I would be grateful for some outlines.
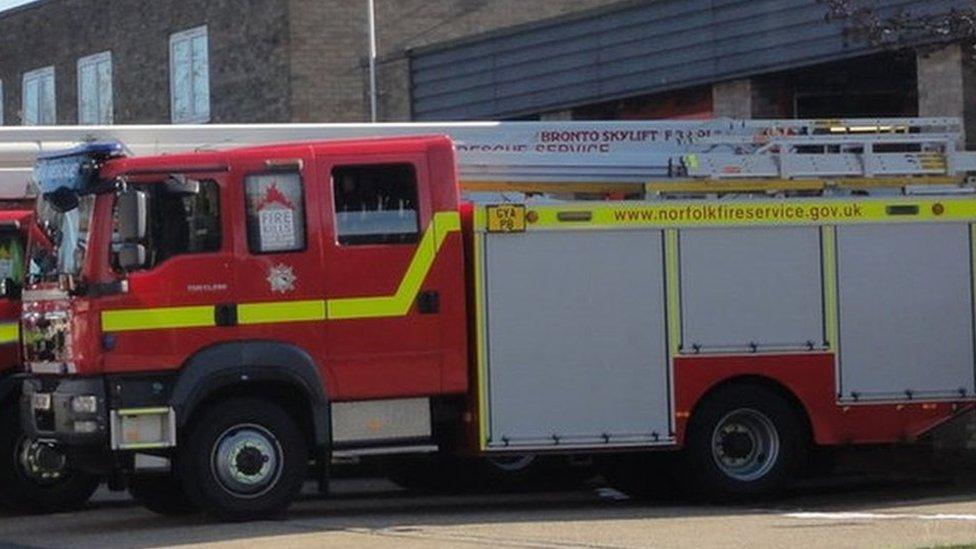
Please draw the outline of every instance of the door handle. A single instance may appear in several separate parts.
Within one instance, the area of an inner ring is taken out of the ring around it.
[[[435,314],[439,312],[439,293],[436,291],[423,291],[419,293],[417,300],[419,314]]]
[[[214,320],[216,326],[228,327],[236,326],[238,324],[237,305],[235,304],[217,304],[214,309]]]

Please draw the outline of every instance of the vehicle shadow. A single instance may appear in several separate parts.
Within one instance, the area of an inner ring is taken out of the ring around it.
[[[260,539],[271,544],[278,536],[311,535],[351,535],[410,536],[426,528],[543,522],[549,523],[572,522],[582,523],[615,520],[665,521],[676,518],[717,517],[727,518],[797,511],[855,511],[869,506],[877,512],[925,502],[976,501],[976,468],[958,467],[949,473],[927,471],[921,475],[917,465],[907,461],[908,471],[890,471],[894,456],[884,452],[861,456],[860,466],[842,468],[834,475],[803,479],[781,500],[736,503],[683,500],[641,501],[629,500],[595,480],[585,489],[520,493],[445,495],[416,494],[399,489],[382,479],[346,479],[335,481],[331,495],[314,494],[312,485],[282,518],[239,524],[216,523],[204,516],[162,517],[145,510],[123,496],[99,496],[83,511],[47,516],[0,516],[0,542],[26,546],[67,547],[152,547],[196,543],[210,543]]]

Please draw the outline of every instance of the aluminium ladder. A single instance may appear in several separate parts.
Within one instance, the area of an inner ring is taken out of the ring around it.
[[[376,124],[271,124],[257,125],[0,127],[0,197],[23,197],[34,159],[39,152],[68,148],[90,140],[117,140],[124,144],[131,155],[140,156],[299,141],[438,134],[450,136],[456,142],[461,183],[466,192],[556,193],[565,197],[575,193],[636,195],[677,192],[697,187],[743,192],[822,189],[860,180],[862,186],[897,186],[903,184],[961,184],[967,174],[976,173],[974,154],[956,150],[964,128],[958,118],[881,118],[871,119],[799,120],[615,121],[390,123]]]

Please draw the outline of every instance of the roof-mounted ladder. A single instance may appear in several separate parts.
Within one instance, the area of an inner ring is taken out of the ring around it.
[[[649,194],[666,195],[749,193],[786,194],[792,193],[815,194],[838,190],[852,191],[888,188],[904,190],[918,186],[962,187],[970,184],[969,174],[976,173],[976,153],[957,151],[957,135],[941,133],[858,132],[846,134],[830,133],[814,135],[776,136],[761,144],[733,136],[711,141],[715,148],[709,152],[683,155],[675,177],[650,182],[645,188]]]

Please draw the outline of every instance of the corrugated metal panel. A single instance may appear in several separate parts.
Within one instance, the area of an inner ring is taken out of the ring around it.
[[[842,24],[825,22],[826,7],[815,0],[653,0],[590,13],[574,19],[561,18],[461,42],[411,52],[412,101],[414,117],[419,120],[501,118],[560,109],[591,102],[670,90],[861,55],[872,50],[865,42],[845,40]],[[969,4],[968,0],[877,0],[888,11],[910,9],[913,13],[939,12]]]

